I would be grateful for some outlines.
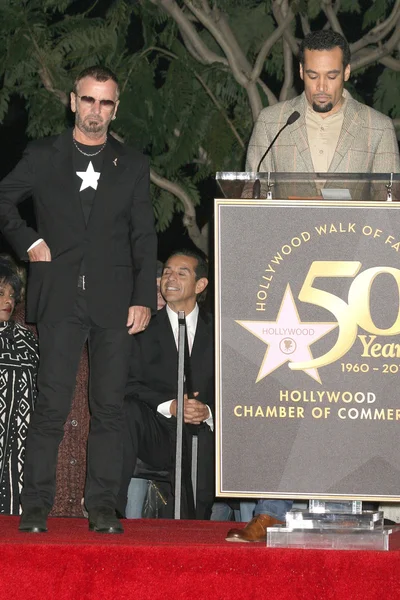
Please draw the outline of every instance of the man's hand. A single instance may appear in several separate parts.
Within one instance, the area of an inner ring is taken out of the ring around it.
[[[150,320],[151,314],[150,308],[142,306],[130,306],[128,312],[128,318],[126,324],[128,328],[128,333],[131,335],[145,330],[148,325]]]
[[[41,242],[28,251],[29,261],[32,262],[51,262],[51,254],[50,250],[45,241],[41,241]]]
[[[184,396],[184,422],[197,425],[208,419],[210,415],[208,407],[204,404],[194,398],[188,398],[187,393]],[[170,409],[171,415],[176,416],[177,405],[177,401],[173,400],[171,404]],[[196,397],[200,394],[196,391],[193,395]]]

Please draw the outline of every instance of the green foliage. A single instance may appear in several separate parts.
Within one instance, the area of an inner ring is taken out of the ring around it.
[[[306,11],[305,11],[308,15],[310,19],[315,19],[319,14],[321,10],[321,1],[319,0],[308,0],[305,4]]]
[[[229,15],[229,22],[231,27],[235,33],[242,49],[245,55],[253,55],[261,46],[265,40],[275,29],[275,23],[271,14],[266,12],[263,3],[252,3],[255,5],[251,10],[244,1],[243,4],[239,3],[235,4],[235,8],[230,10]]]
[[[9,100],[10,98],[10,90],[4,87],[0,91],[0,122],[2,121],[7,113]]]
[[[174,213],[177,207],[177,202],[175,196],[168,192],[153,185],[152,184],[151,189],[154,213],[157,224],[158,231],[162,232],[166,230],[170,224]]]
[[[374,26],[382,19],[386,18],[390,9],[393,8],[394,0],[381,0],[370,3],[371,5],[364,14],[363,23],[363,29],[370,25]]]
[[[361,8],[360,4],[358,0],[342,0],[340,5],[341,11],[341,12],[348,13],[354,13],[358,14],[361,12]],[[379,0],[379,2],[382,2],[382,0]]]
[[[386,68],[378,79],[374,95],[374,108],[394,118],[400,118],[400,73]]]
[[[27,104],[30,115],[27,131],[28,136],[32,138],[38,138],[58,133],[65,129],[66,123],[66,109],[58,100],[54,95],[50,95],[44,90],[40,90],[27,100]]]

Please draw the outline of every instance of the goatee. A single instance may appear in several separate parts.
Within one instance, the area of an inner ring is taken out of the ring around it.
[[[96,133],[100,132],[104,130],[104,123],[96,120],[86,120],[81,123],[82,129],[88,132],[89,133]]]
[[[313,101],[312,107],[315,112],[320,113],[325,113],[329,112],[333,109],[333,105],[330,101],[329,103],[324,105],[320,105],[314,102]]]
[[[87,134],[101,134],[107,131],[107,126],[102,119],[88,117],[82,120],[79,115],[76,113],[75,121],[75,125],[82,131]]]

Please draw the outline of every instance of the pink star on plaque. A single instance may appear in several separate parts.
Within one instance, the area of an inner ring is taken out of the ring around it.
[[[322,337],[337,327],[338,323],[301,322],[299,316],[289,284],[288,284],[282,301],[276,321],[235,321],[269,346],[266,352],[257,377],[256,383],[287,362],[301,362],[313,359],[309,346]],[[321,383],[317,368],[311,368],[303,370],[312,378]]]

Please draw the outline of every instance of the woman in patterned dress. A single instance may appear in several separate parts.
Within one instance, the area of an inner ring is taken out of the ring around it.
[[[9,259],[0,256],[0,514],[10,514],[17,515],[21,512],[19,498],[23,483],[23,470],[27,429],[36,398],[36,380],[38,364],[38,345],[35,335],[23,326],[14,322],[12,318],[15,306],[21,298],[23,284],[15,266]]]

